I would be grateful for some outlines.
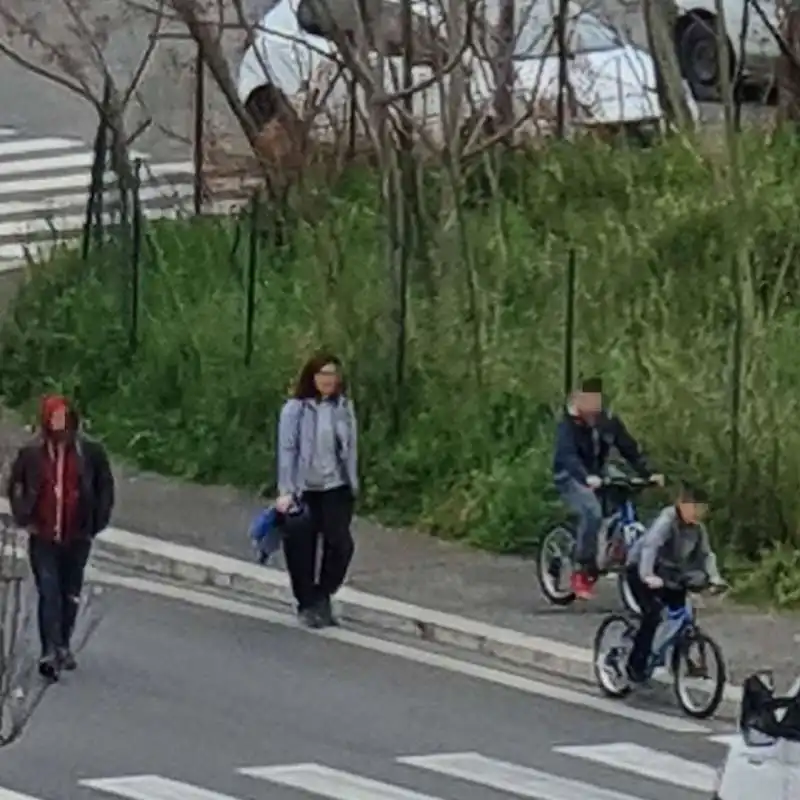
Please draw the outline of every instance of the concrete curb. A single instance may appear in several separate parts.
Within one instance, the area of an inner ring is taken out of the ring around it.
[[[595,685],[592,650],[532,635],[345,587],[336,596],[337,612],[344,621],[379,630],[396,633],[490,657],[514,666],[530,668]],[[228,590],[238,595],[271,602],[290,610],[295,606],[287,575],[282,571],[203,550],[110,527],[97,538],[93,551],[92,565],[99,568],[116,566],[193,586]],[[728,684],[717,716],[726,719],[737,719],[741,698],[741,687]],[[6,503],[0,499],[0,512]]]
[[[396,633],[494,658],[514,666],[532,668],[595,685],[592,650],[549,639],[535,636],[345,587],[336,596],[337,611],[343,620],[380,630]],[[281,571],[202,550],[116,529],[109,529],[96,541],[95,560],[98,567],[105,562],[195,586],[203,586],[226,590],[279,604],[290,611],[294,604],[286,574]],[[727,719],[738,718],[741,695],[740,686],[727,685],[717,716]]]

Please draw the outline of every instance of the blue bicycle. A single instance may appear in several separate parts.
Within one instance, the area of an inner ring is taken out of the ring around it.
[[[649,681],[658,669],[668,666],[672,676],[672,685],[678,704],[687,715],[701,719],[709,717],[716,711],[722,699],[726,678],[726,669],[721,649],[717,643],[697,625],[694,607],[688,597],[685,606],[677,609],[665,609],[661,625],[655,635],[645,677]],[[640,619],[622,614],[611,614],[604,619],[595,634],[593,662],[595,677],[602,691],[610,697],[620,698],[628,695],[635,688],[627,676],[627,664]],[[698,592],[709,587],[692,586],[689,579],[682,577],[674,580],[664,579],[665,587]],[[699,700],[695,700],[695,689],[690,688],[689,681],[695,679],[699,682]]]
[[[624,607],[636,615],[641,611],[625,577],[625,566],[628,550],[645,532],[645,526],[639,521],[634,500],[636,494],[646,488],[656,485],[649,479],[628,476],[618,470],[609,470],[600,491],[603,502],[605,519],[598,538],[598,551],[597,569],[598,575],[616,574],[619,594]],[[575,527],[571,524],[558,524],[543,537],[538,556],[537,571],[540,586],[543,593],[550,603],[560,606],[569,606],[577,599],[569,584],[574,567],[576,538]]]

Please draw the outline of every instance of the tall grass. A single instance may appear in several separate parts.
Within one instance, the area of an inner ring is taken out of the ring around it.
[[[580,371],[603,373],[611,402],[668,477],[702,479],[713,493],[715,539],[733,566],[745,570],[742,590],[792,605],[800,578],[788,556],[797,546],[800,429],[796,423],[800,390],[798,278],[800,151],[792,140],[742,142],[747,201],[735,204],[713,179],[714,165],[676,142],[640,153],[589,143],[508,157],[489,178],[482,163],[471,168],[462,233],[452,216],[441,213],[440,181],[432,168],[425,176],[426,253],[414,263],[407,337],[409,351],[401,433],[392,436],[393,356],[396,345],[392,276],[386,266],[378,178],[362,169],[308,198],[288,250],[263,247],[259,268],[254,365],[243,367],[245,288],[240,265],[231,261],[233,222],[169,222],[151,226],[153,244],[143,268],[141,345],[135,353],[128,352],[118,253],[109,248],[86,265],[66,255],[36,272],[0,333],[2,389],[9,403],[22,405],[49,383],[73,394],[112,448],[143,467],[200,480],[260,487],[273,483],[273,440],[277,410],[301,361],[321,343],[340,351],[346,362],[363,429],[364,507],[392,521],[411,523],[497,551],[528,551],[560,510],[549,487],[554,415],[562,403],[564,300],[568,251],[576,250],[578,263],[576,355]],[[739,483],[731,490],[731,408],[734,313],[731,258],[747,259]],[[475,274],[477,305],[469,299],[463,254],[466,245]],[[769,550],[763,573],[751,566]],[[787,579],[775,580],[775,570],[786,564]]]

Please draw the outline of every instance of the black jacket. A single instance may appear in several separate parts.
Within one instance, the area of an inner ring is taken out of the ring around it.
[[[600,475],[608,460],[612,446],[616,448],[620,454],[641,476],[646,477],[651,474],[650,470],[637,442],[627,430],[620,418],[603,409],[594,426],[589,426],[566,408],[558,425],[553,463],[554,480],[558,484],[572,479],[584,484],[588,475]]]
[[[91,539],[108,526],[114,505],[115,485],[108,458],[101,444],[79,434],[75,441],[80,472],[79,521],[80,536]],[[41,468],[45,444],[40,437],[20,449],[12,466],[7,488],[7,493],[15,523],[24,529],[32,523],[40,486]]]

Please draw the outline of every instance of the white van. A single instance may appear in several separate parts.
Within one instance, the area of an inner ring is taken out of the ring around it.
[[[786,696],[775,697],[771,679],[759,674],[749,677],[744,685],[739,724],[739,735],[735,740],[720,771],[714,800],[800,800],[800,678]]]

